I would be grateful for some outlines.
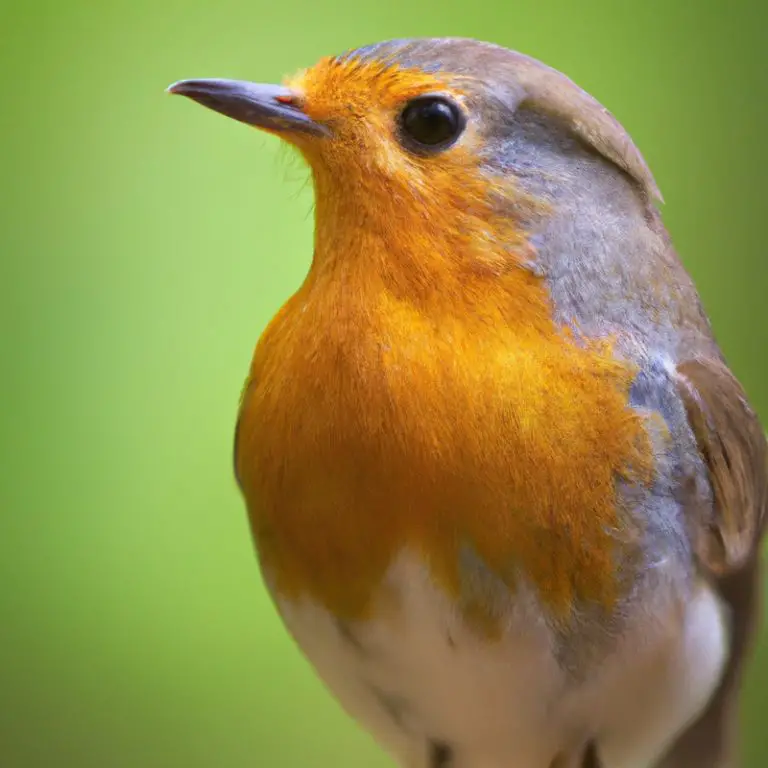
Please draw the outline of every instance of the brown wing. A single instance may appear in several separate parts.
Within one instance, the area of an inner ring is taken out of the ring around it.
[[[768,500],[768,446],[764,432],[756,415],[750,407],[743,388],[721,360],[700,358],[683,362],[677,367],[678,385],[699,449],[706,463],[714,498],[714,511],[705,513],[702,505],[694,504],[691,509],[695,547],[702,566],[714,575],[724,575],[739,570],[755,555],[763,532]]]
[[[679,737],[657,768],[721,768],[739,765],[739,693],[745,667],[759,621],[761,598],[761,567],[759,552],[768,501],[768,449],[764,433],[738,381],[719,359],[699,358],[682,363],[677,369],[678,384],[699,449],[706,463],[715,505],[701,504],[694,498],[690,500],[689,516],[699,563],[727,608],[730,619],[730,655],[718,688],[702,713]]]

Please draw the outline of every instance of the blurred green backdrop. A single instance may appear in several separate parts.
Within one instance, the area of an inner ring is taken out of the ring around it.
[[[381,768],[390,764],[326,694],[281,627],[261,586],[244,512],[232,479],[230,458],[236,402],[253,346],[264,325],[305,274],[311,251],[311,194],[304,171],[278,150],[278,142],[163,92],[168,83],[181,77],[226,76],[272,81],[329,53],[387,37],[454,34],[484,38],[525,51],[563,70],[612,109],[640,144],[666,197],[665,219],[705,299],[724,349],[764,418],[768,417],[766,254],[760,229],[766,218],[768,99],[764,1],[651,0],[629,4],[608,0],[527,0],[315,2],[141,0],[9,2],[0,5],[2,87],[0,246],[2,270],[2,466],[0,536],[0,764],[3,768],[112,767],[243,768],[247,766]],[[745,717],[748,768],[768,766],[768,736],[760,708],[768,706],[768,642],[753,668]]]

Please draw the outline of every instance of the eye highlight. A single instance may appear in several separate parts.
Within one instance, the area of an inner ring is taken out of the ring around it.
[[[457,104],[445,96],[437,95],[425,95],[416,98],[407,103],[401,112],[398,119],[400,139],[405,148],[419,154],[436,153],[452,145],[460,136],[466,126],[466,119],[463,112]]]

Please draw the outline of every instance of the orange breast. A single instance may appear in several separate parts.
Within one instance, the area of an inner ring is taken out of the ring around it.
[[[627,405],[633,371],[613,358],[609,344],[577,345],[551,322],[544,288],[527,271],[514,270],[494,282],[499,289],[476,295],[464,284],[464,293],[487,297],[466,308],[437,303],[427,308],[395,295],[377,280],[357,283],[355,292],[338,277],[312,276],[274,319],[257,348],[242,405],[237,444],[237,468],[260,556],[281,595],[309,595],[343,618],[364,618],[391,561],[406,547],[420,554],[440,583],[473,618],[487,614],[482,595],[466,590],[468,550],[513,591],[522,573],[554,615],[565,616],[578,600],[592,600],[610,608],[622,592],[615,565],[621,548],[630,549],[633,531],[617,500],[616,481],[650,482],[651,451],[641,417]]]

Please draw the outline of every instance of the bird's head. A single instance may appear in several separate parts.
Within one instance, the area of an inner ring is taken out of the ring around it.
[[[560,73],[528,57],[494,45],[458,38],[389,41],[324,59],[278,86],[231,80],[183,80],[168,88],[226,115],[280,137],[300,150],[312,169],[316,193],[318,250],[337,253],[358,247],[364,234],[384,244],[390,266],[401,252],[406,260],[418,254],[407,269],[422,273],[422,283],[437,266],[426,254],[465,269],[495,274],[536,260],[536,247],[556,207],[573,215],[578,201],[603,196],[609,208],[617,192],[644,201],[660,196],[643,158],[619,123],[595,100]]]

